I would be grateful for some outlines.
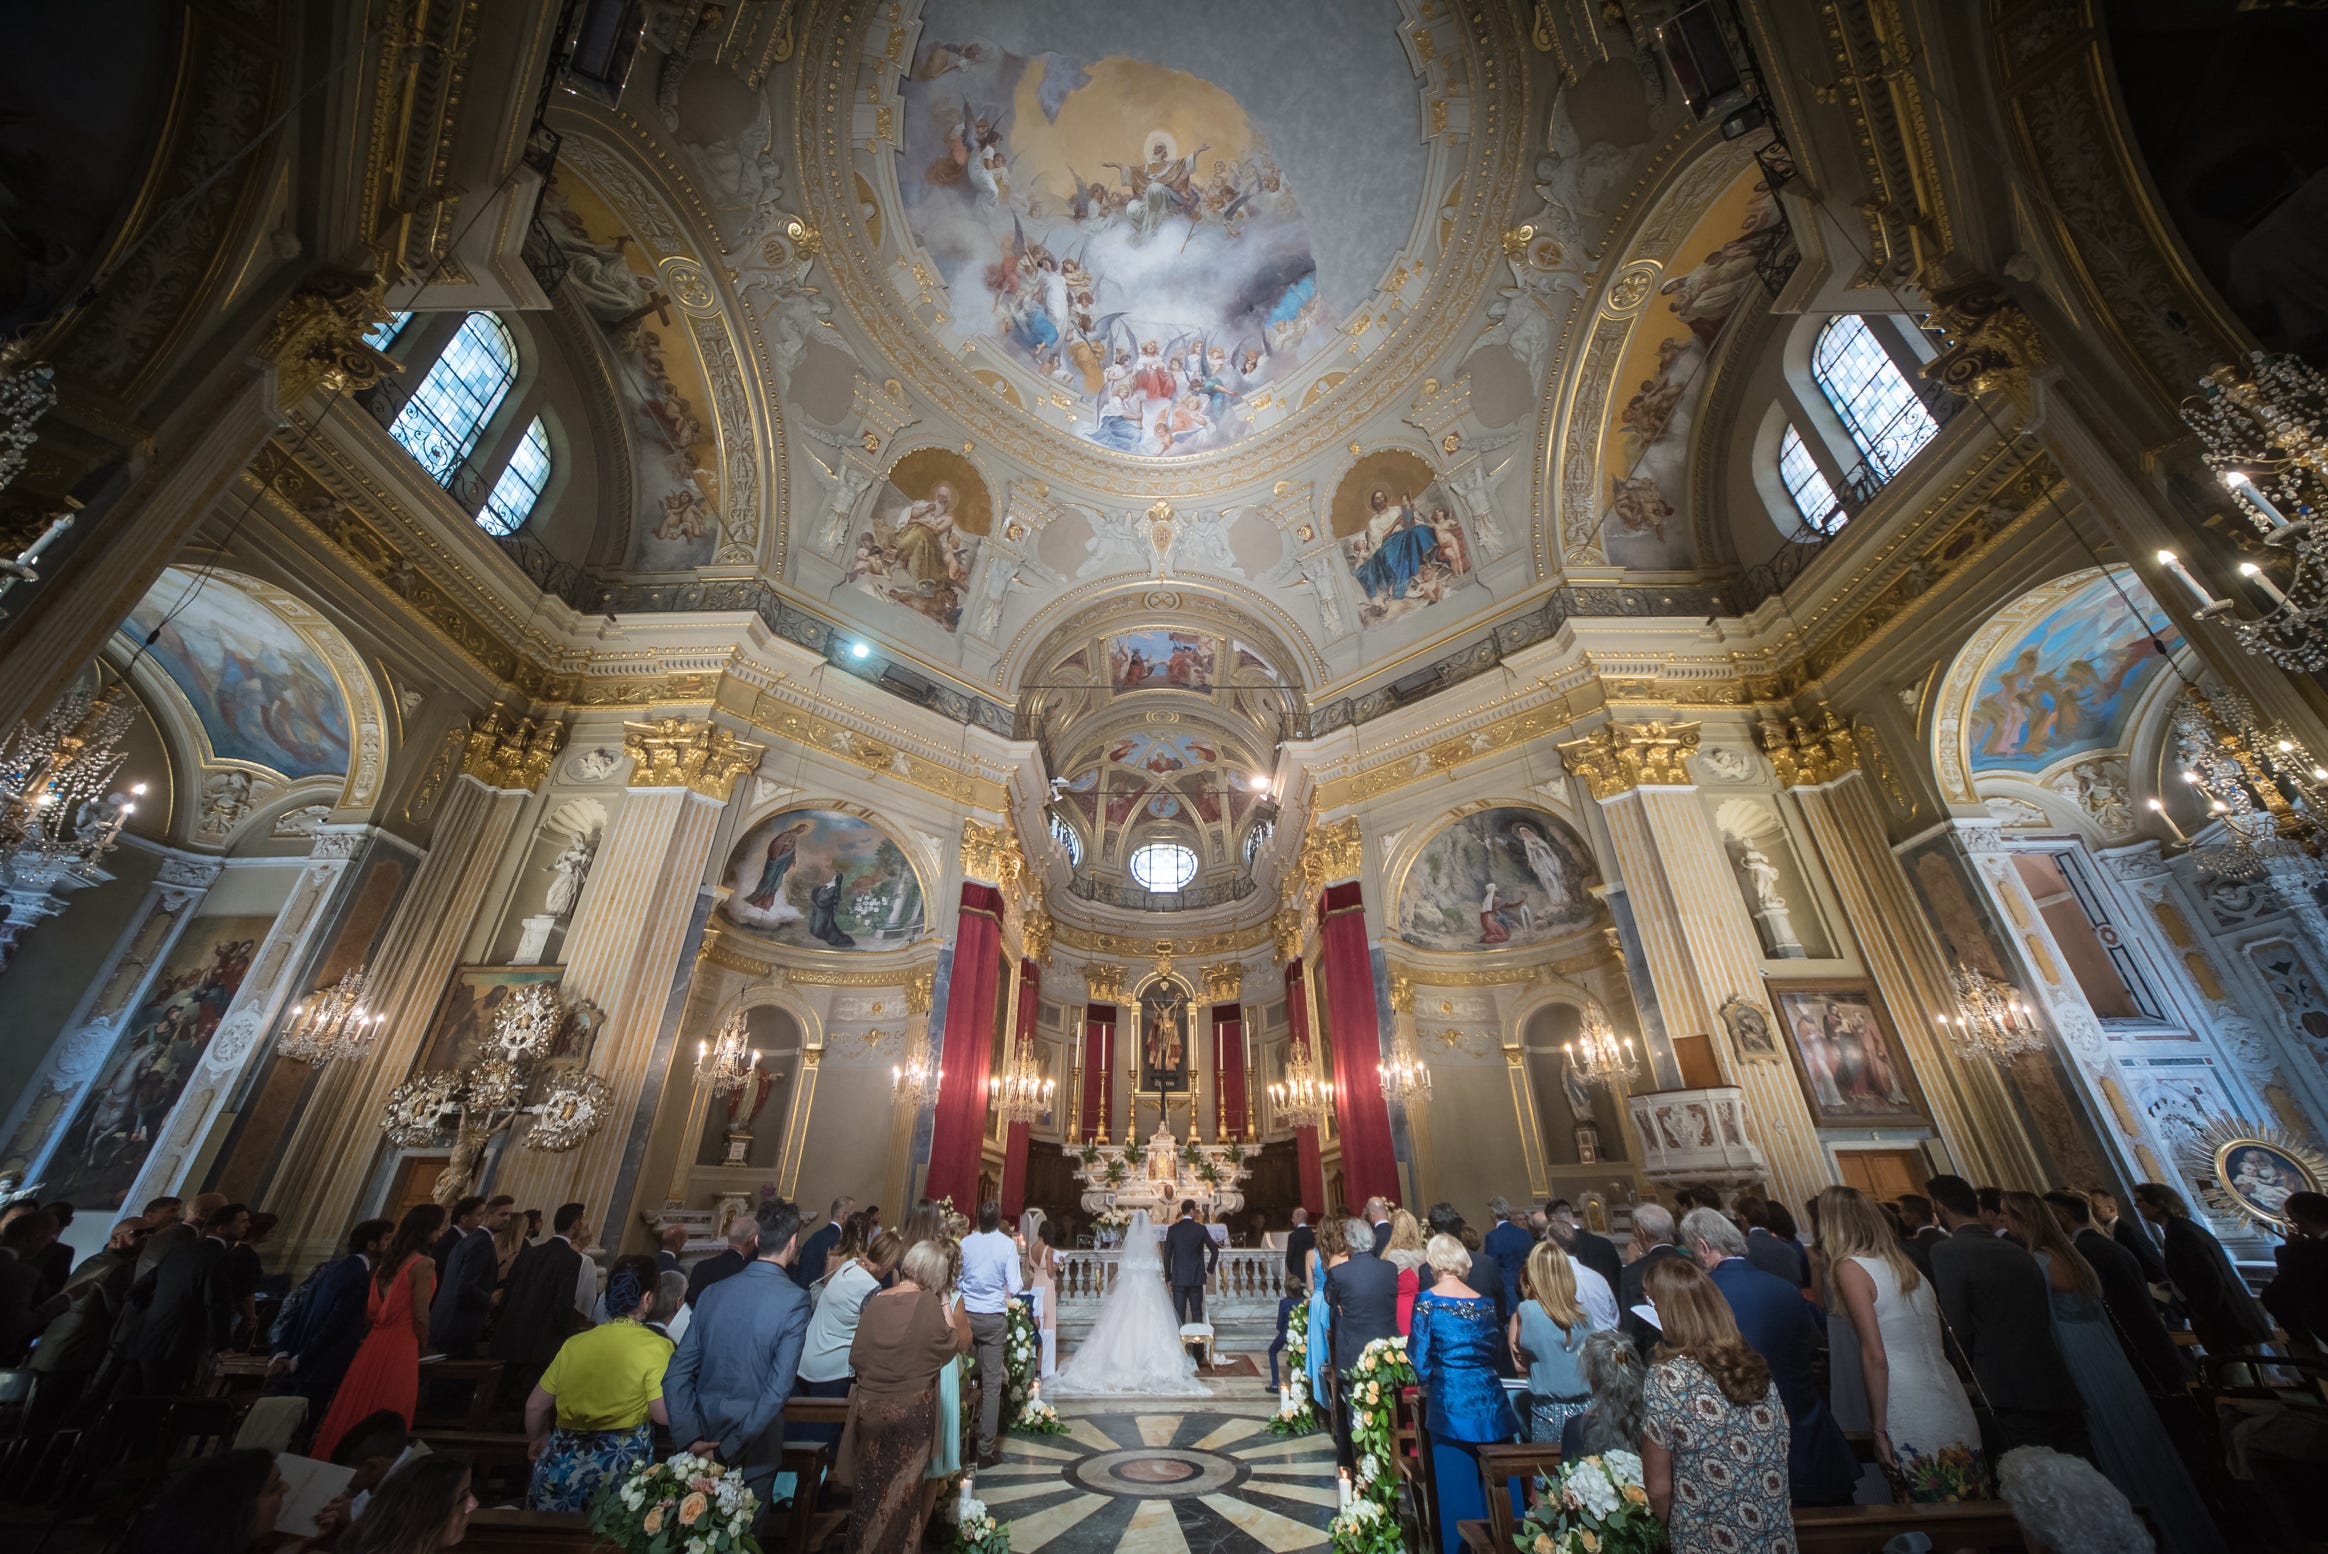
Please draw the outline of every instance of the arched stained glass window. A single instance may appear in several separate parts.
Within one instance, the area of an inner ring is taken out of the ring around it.
[[[516,352],[507,328],[490,313],[471,312],[396,416],[389,432],[439,484],[451,489],[488,420],[511,388],[516,373]]]
[[[1783,482],[1798,512],[1809,527],[1822,534],[1830,533],[1844,522],[1848,516],[1796,428],[1790,423],[1786,427],[1781,440],[1778,463]]]
[[[1190,883],[1198,872],[1199,860],[1193,849],[1176,843],[1157,842],[1147,844],[1134,851],[1128,862],[1129,873],[1140,886],[1151,893],[1164,894],[1177,892]]]
[[[531,421],[477,517],[478,525],[499,536],[511,535],[521,527],[539,499],[550,474],[551,460],[545,428],[540,416]]]
[[[1897,475],[1938,430],[1938,422],[1860,315],[1838,315],[1822,328],[1813,351],[1812,376],[1847,429],[1880,484]]]

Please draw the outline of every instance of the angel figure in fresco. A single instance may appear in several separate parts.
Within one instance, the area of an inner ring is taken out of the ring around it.
[[[756,887],[746,898],[747,904],[758,910],[766,911],[774,908],[784,879],[795,861],[799,839],[811,829],[812,822],[802,821],[780,831],[769,842],[760,878]]]

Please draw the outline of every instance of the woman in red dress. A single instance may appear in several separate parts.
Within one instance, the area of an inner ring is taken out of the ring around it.
[[[345,1431],[382,1409],[395,1412],[409,1426],[417,1403],[419,1359],[427,1344],[428,1316],[437,1271],[428,1251],[447,1215],[444,1207],[430,1202],[407,1210],[373,1274],[367,1306],[370,1326],[317,1431],[310,1453],[327,1462]]]

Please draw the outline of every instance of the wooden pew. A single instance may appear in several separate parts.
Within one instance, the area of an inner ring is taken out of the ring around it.
[[[460,1546],[464,1554],[602,1554],[617,1547],[591,1534],[586,1514],[481,1508],[471,1514],[466,1535]]]
[[[793,1504],[783,1523],[783,1546],[787,1554],[812,1554],[846,1530],[847,1511],[822,1507],[823,1489],[836,1450],[822,1442],[786,1441],[780,1470],[796,1475]],[[811,1398],[795,1396],[786,1402],[782,1421],[789,1428],[812,1424],[838,1427],[845,1424],[849,1404],[845,1398]]]
[[[1987,1554],[2037,1554],[2004,1501],[1975,1501],[1945,1504],[1798,1508],[1793,1512],[1797,1554],[1877,1554],[1890,1539],[1908,1531],[1924,1531],[1942,1554],[1968,1548]]]
[[[505,1367],[503,1361],[441,1358],[423,1362],[419,1367],[419,1391],[413,1426],[417,1433],[442,1427],[483,1432],[493,1429],[496,1404]]]

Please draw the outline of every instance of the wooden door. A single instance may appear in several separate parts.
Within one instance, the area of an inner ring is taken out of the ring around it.
[[[1837,1151],[1838,1164],[1844,1183],[1855,1188],[1871,1200],[1888,1201],[1907,1193],[1922,1193],[1928,1169],[1922,1153],[1915,1149],[1853,1149]]]
[[[449,1161],[445,1156],[407,1156],[399,1162],[392,1184],[388,1202],[383,1211],[384,1217],[399,1221],[407,1210],[432,1201],[433,1188]]]

